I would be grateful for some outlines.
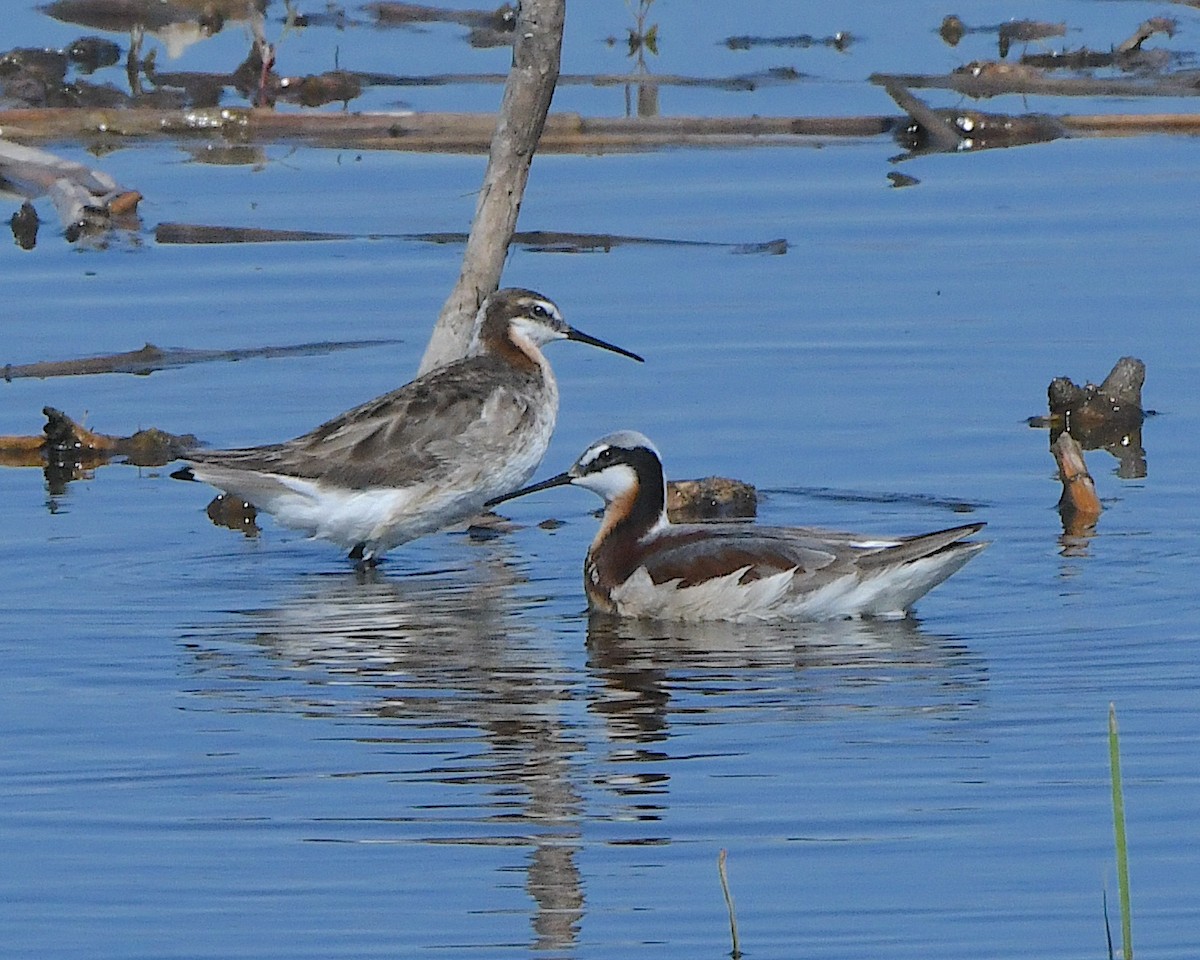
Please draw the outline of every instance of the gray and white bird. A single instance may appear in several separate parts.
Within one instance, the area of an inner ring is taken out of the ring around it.
[[[480,307],[468,356],[426,374],[396,390],[353,408],[303,435],[281,443],[241,449],[190,452],[188,466],[174,475],[184,479],[198,479],[251,503],[284,525],[342,546],[359,562],[374,562],[390,548],[477,515],[487,500],[527,482],[542,460],[555,427],[559,401],[555,376],[540,348],[549,342],[568,338],[642,361],[640,356],[571,328],[551,299],[527,289],[507,288],[490,295]]]
[[[965,541],[986,525],[975,523],[910,537],[882,538],[816,529],[764,526],[749,522],[671,523],[666,516],[664,467],[656,447],[641,433],[621,430],[594,442],[566,472],[488,501],[487,506],[557,486],[576,485],[598,494],[606,504],[600,528],[585,557],[584,586],[591,609],[636,618],[682,621],[826,620],[866,616],[895,618],[905,615],[920,597],[954,573],[986,545],[986,541]]]

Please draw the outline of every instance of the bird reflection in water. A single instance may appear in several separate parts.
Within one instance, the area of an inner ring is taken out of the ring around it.
[[[686,715],[688,723],[717,721],[717,712],[756,706],[815,719],[878,709],[904,714],[955,716],[971,709],[983,698],[984,666],[961,642],[923,632],[917,619],[735,624],[723,622],[671,623],[622,619],[605,614],[592,614],[588,634],[589,667],[596,679],[591,712],[603,717],[610,746],[608,785],[616,794],[628,798],[634,809],[624,815],[658,820],[666,799],[654,802],[649,797],[667,793],[672,721]]]
[[[583,806],[573,774],[573,756],[580,748],[558,705],[570,698],[573,683],[558,660],[561,639],[539,630],[524,613],[528,600],[517,597],[524,577],[489,544],[474,544],[468,567],[410,576],[364,574],[315,577],[306,591],[276,609],[246,613],[252,643],[229,642],[229,623],[213,625],[197,639],[197,660],[207,674],[217,673],[214,695],[241,699],[236,709],[279,710],[341,721],[366,718],[368,728],[352,742],[394,753],[419,740],[418,768],[403,775],[406,782],[484,786],[486,801],[472,807],[454,803],[452,816],[404,808],[386,821],[389,831],[413,827],[429,832],[416,838],[419,843],[495,844],[528,848],[524,885],[535,906],[531,916],[534,949],[562,951],[575,944],[584,903],[577,862]],[[366,822],[338,819],[354,840],[373,828]],[[438,751],[437,741],[449,736],[451,751]],[[447,836],[443,829],[468,831],[461,837]]]
[[[622,823],[620,845],[671,842],[651,825],[668,817],[671,778],[697,723],[719,726],[756,709],[799,735],[804,720],[875,710],[898,716],[962,715],[983,698],[984,667],[963,645],[924,633],[915,620],[766,624],[662,624],[593,616],[587,621],[586,665],[579,669],[580,616],[539,609],[535,586],[503,556],[502,542],[474,544],[467,567],[411,576],[363,574],[315,577],[305,591],[277,609],[247,613],[248,629],[230,631],[228,622],[213,625],[196,641],[198,666],[213,681],[205,686],[215,697],[239,697],[235,710],[280,710],[339,721],[366,719],[347,739],[354,746],[405,758],[393,817],[357,819],[351,810],[321,824],[335,840],[370,839],[418,844],[491,845],[523,848],[524,887],[531,899],[531,944],[535,949],[561,952],[575,948],[585,908],[579,854],[590,822]],[[424,805],[409,792],[421,784],[482,787],[477,799]]]

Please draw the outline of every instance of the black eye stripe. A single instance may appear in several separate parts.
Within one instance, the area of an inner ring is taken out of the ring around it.
[[[599,451],[587,462],[587,470],[597,470],[602,469],[613,461],[616,452],[610,447],[606,447]]]

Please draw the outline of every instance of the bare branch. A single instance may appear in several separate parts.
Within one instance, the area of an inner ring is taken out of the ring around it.
[[[565,0],[523,0],[517,22],[512,66],[493,135],[490,154],[458,280],[440,314],[419,370],[421,374],[465,355],[470,340],[474,317],[483,299],[497,288],[510,240],[515,229],[529,168],[544,126],[559,72]]]

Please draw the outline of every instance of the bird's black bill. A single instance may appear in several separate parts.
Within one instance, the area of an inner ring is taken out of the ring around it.
[[[587,344],[619,354],[640,362],[644,362],[644,358],[632,352],[582,332],[574,328],[570,328],[567,335],[568,339]]]
[[[525,495],[560,486],[570,484],[572,479],[569,473],[564,472],[539,483],[534,484],[491,499],[485,502],[484,506],[490,509],[502,503]]]

